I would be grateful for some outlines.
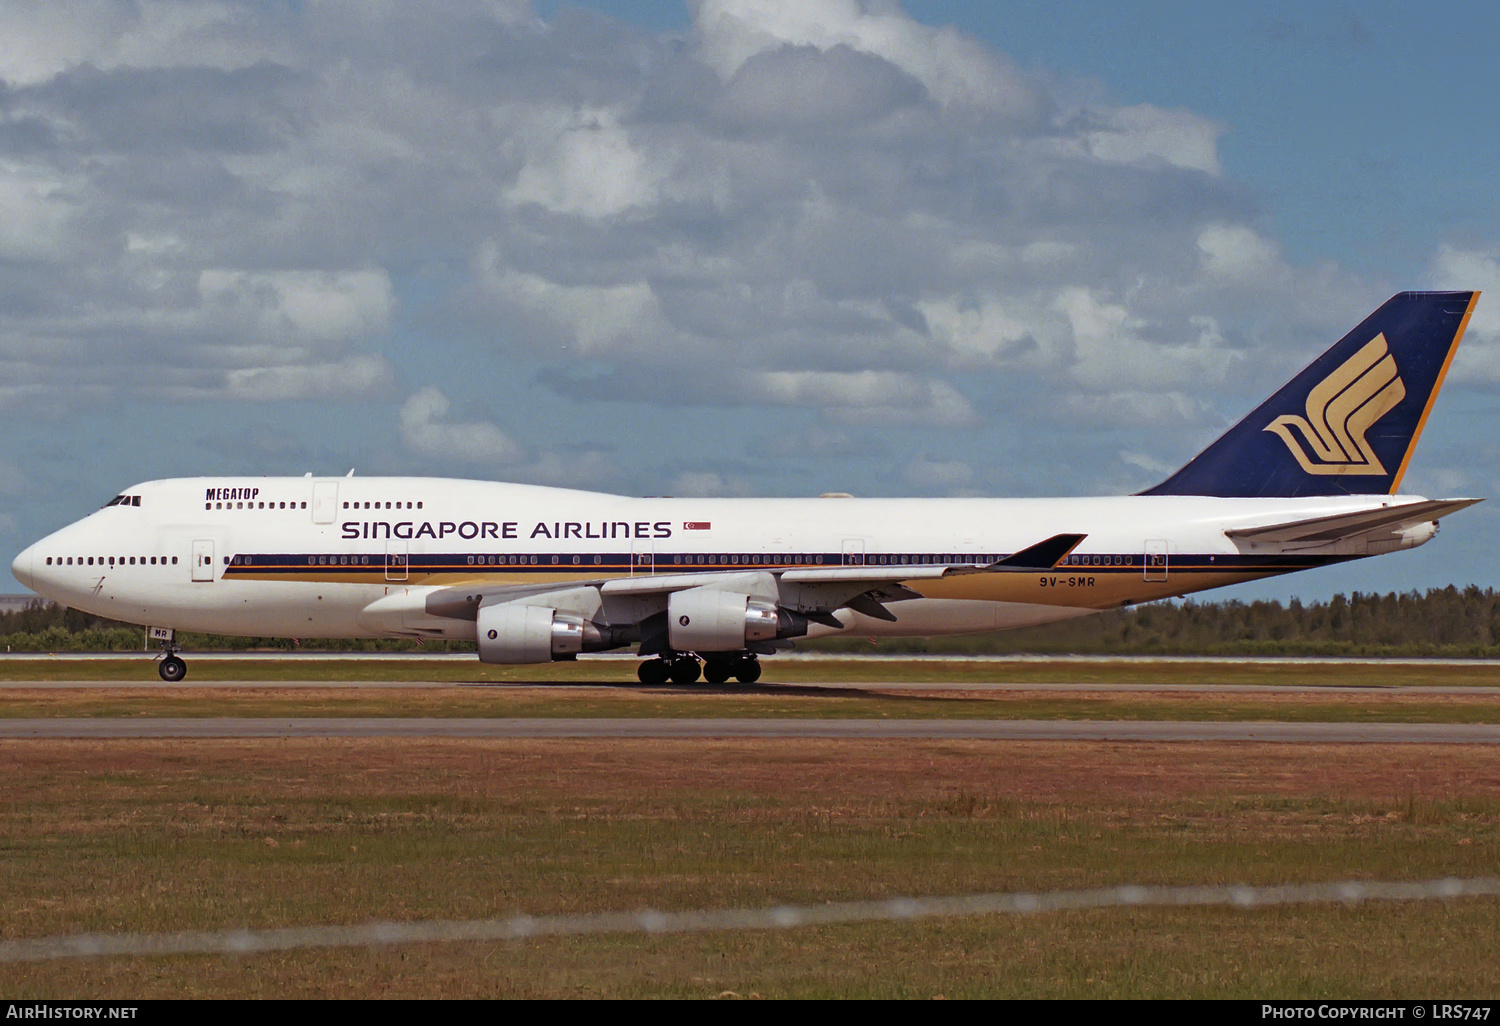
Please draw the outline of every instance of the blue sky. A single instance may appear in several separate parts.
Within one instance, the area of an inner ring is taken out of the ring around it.
[[[1490,5],[907,2],[704,0],[700,3],[8,3],[0,16],[0,414],[13,442],[0,457],[0,557],[143,479],[201,473],[418,473],[525,481],[646,494],[1080,495],[1136,491],[1163,478],[1395,290],[1428,287],[1489,288],[1405,484],[1428,495],[1494,495],[1500,376],[1500,227],[1491,179],[1498,158],[1488,58],[1500,16]],[[1424,549],[1224,593],[1247,598],[1493,583],[1500,519],[1486,504],[1454,517]]]

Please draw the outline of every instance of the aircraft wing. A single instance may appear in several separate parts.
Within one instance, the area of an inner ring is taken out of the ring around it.
[[[1433,522],[1442,517],[1477,503],[1482,499],[1428,500],[1262,526],[1226,529],[1224,534],[1233,540],[1257,543],[1323,545],[1381,530],[1396,531],[1419,524]]]
[[[1082,534],[1059,534],[990,564],[968,563],[835,566],[802,566],[786,569],[775,567],[650,575],[610,579],[599,584],[605,594],[644,594],[679,590],[724,582],[733,573],[771,573],[782,581],[801,583],[880,583],[942,578],[962,574],[1020,572],[1033,572],[1052,569],[1087,536]]]
[[[601,599],[647,599],[703,586],[731,590],[741,585],[758,592],[767,589],[784,603],[819,623],[842,626],[831,614],[832,610],[845,606],[881,619],[895,620],[882,603],[923,597],[901,583],[967,574],[1035,572],[1052,569],[1087,536],[1080,534],[1059,534],[990,564],[971,563],[776,567],[723,569],[572,581],[562,584],[497,585],[480,583],[443,587],[421,597],[422,611],[430,616],[473,619],[479,605],[549,598],[564,592],[596,589]],[[411,600],[393,599],[389,601],[394,612]]]
[[[822,624],[835,627],[844,626],[831,612],[843,606],[879,619],[895,622],[896,618],[883,603],[924,597],[902,583],[936,579],[963,574],[1035,572],[1052,569],[1087,536],[1082,534],[1059,534],[990,564],[975,563],[820,566],[742,571],[751,575],[768,574],[776,578],[780,604]],[[736,574],[722,572],[675,574],[613,579],[600,586],[601,595],[642,595],[705,586],[721,588],[732,587]]]

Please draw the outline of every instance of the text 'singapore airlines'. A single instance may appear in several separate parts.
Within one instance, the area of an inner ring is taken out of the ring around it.
[[[449,639],[474,641],[484,662],[521,663],[573,659],[577,654],[633,647],[644,682],[756,681],[761,658],[807,637],[953,634],[1025,626],[1421,545],[1435,535],[1438,519],[1480,500],[1404,495],[1398,489],[1479,293],[1399,293],[1169,479],[1137,496],[1053,499],[731,499],[641,498],[524,485],[424,478],[175,479],[142,483],[30,547],[13,564],[16,578],[47,598],[100,615],[145,625],[162,646],[158,672],[169,681],[186,675],[174,632],[189,630],[254,636]]]

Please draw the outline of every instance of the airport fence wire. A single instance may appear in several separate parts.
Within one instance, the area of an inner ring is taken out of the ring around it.
[[[517,916],[490,920],[367,923],[358,925],[121,934],[85,934],[0,942],[0,962],[30,962],[68,958],[220,954],[237,955],[308,948],[363,947],[470,941],[512,941],[546,937],[615,934],[655,935],[750,930],[779,930],[852,923],[910,921],[942,917],[985,915],[1019,915],[1114,908],[1225,907],[1246,910],[1297,904],[1334,903],[1345,905],[1389,901],[1444,900],[1500,895],[1500,877],[1403,882],[1351,881],[1263,886],[1126,886],[1036,893],[996,893],[941,897],[914,897],[736,910],[614,912],[550,917]]]

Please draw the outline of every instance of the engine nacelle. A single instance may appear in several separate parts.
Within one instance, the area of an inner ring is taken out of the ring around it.
[[[775,639],[778,632],[778,613],[775,604],[740,593],[701,587],[674,592],[668,597],[668,633],[670,648],[682,652],[729,652],[744,649],[748,644]]]
[[[476,622],[479,659],[487,663],[533,663],[572,658],[583,649],[584,622],[582,617],[558,612],[554,608],[510,602],[479,607]]]

